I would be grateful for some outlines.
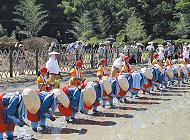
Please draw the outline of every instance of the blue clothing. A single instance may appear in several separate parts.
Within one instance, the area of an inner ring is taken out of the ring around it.
[[[101,100],[102,98],[101,89],[100,84],[96,83],[94,83],[93,88],[95,89],[96,93],[96,102]]]
[[[41,97],[43,98],[39,98],[44,100],[41,100],[41,106],[39,112],[40,113],[44,114],[44,113],[48,112],[54,100],[54,98],[53,94],[50,94],[50,93],[46,95],[44,99],[44,96]]]
[[[132,88],[140,89],[141,85],[141,80],[142,78],[140,73],[138,72],[133,72],[132,75],[133,82],[132,83]]]
[[[20,120],[23,120],[25,116],[25,108],[23,103],[21,94],[17,93],[8,93],[10,94],[5,94],[3,97],[2,102],[5,108],[5,113],[6,121],[7,123],[11,123],[14,122],[18,124],[18,125],[22,123],[21,122]]]
[[[67,46],[66,51],[66,52],[70,53],[74,51],[75,47],[75,44],[77,43],[73,42],[75,43],[71,43]]]

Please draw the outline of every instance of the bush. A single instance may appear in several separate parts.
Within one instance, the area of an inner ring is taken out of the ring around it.
[[[16,43],[16,40],[10,37],[4,36],[5,37],[1,37],[0,40],[0,47],[3,49],[7,49],[11,47],[14,48]]]
[[[190,39],[179,39],[174,41],[176,45],[177,44],[180,45],[180,44],[184,44],[185,42],[190,43]]]
[[[155,45],[164,44],[165,40],[160,38],[158,38],[151,41],[151,43],[152,41]]]

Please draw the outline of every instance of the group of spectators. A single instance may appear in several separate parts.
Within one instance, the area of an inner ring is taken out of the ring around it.
[[[152,52],[150,51],[157,52],[158,52],[159,58],[158,56],[158,60],[164,60],[162,59],[167,58],[172,61],[173,60],[179,60],[180,58],[184,60],[189,63],[190,61],[189,62],[190,52],[190,43],[189,45],[186,41],[184,44],[179,45],[169,42],[164,43],[163,45],[158,45],[156,48],[153,44],[153,42],[149,42],[149,44],[146,48],[147,51]]]

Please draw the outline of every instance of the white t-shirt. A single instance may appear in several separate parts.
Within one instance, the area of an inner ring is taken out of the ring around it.
[[[188,46],[183,46],[183,51],[186,51]]]
[[[54,55],[52,55],[52,57],[51,55],[49,59],[46,63],[46,66],[48,70],[49,73],[55,74],[59,74],[60,70],[60,68],[58,64],[57,60],[56,60]]]
[[[159,53],[158,51],[158,55],[160,56],[158,56],[158,60],[163,60],[164,58],[164,53],[160,51]]]
[[[116,68],[118,68],[121,72],[122,68],[123,62],[121,57],[118,58],[113,62],[112,71]],[[114,67],[115,67],[115,68],[114,69]]]
[[[154,50],[155,49],[153,45],[148,45],[146,48],[146,50],[151,51],[152,48]]]
[[[189,51],[183,51],[183,56],[184,60],[185,58],[189,59]]]

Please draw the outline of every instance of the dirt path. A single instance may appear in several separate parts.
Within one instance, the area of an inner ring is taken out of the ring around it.
[[[152,95],[145,95],[145,96],[127,103],[119,103],[118,107],[114,109],[106,108],[103,113],[98,113],[94,115],[89,115],[79,114],[77,121],[73,124],[66,124],[64,121],[64,117],[60,116],[59,113],[55,113],[57,120],[54,122],[48,122],[50,127],[46,130],[40,131],[37,133],[32,132],[30,128],[26,127],[22,128],[17,127],[15,134],[20,138],[27,138],[27,136],[31,136],[33,139],[48,140],[61,140],[59,139],[70,140],[153,140],[151,139],[158,140],[190,140],[190,92],[189,94],[190,86],[188,85],[182,85],[186,87],[176,87],[167,92],[161,93],[156,93]],[[31,83],[30,88],[35,86]],[[23,86],[19,86],[21,90]],[[9,92],[13,89],[9,88]]]

